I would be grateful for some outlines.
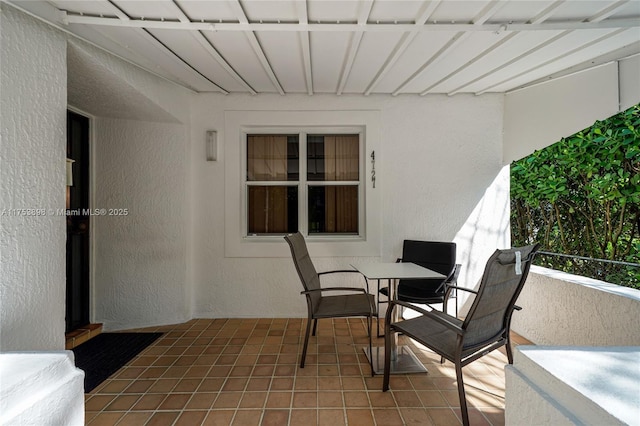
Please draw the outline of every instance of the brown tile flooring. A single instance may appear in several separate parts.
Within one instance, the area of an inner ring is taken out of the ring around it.
[[[368,344],[365,322],[361,319],[319,320],[317,336],[311,338],[305,369],[298,366],[302,337],[306,319],[200,319],[177,325],[151,328],[135,331],[161,331],[165,334],[125,366],[85,397],[86,425],[279,425],[397,425],[408,424],[431,425],[461,425],[454,367],[451,363],[440,364],[437,356],[402,337],[401,344],[410,344],[421,361],[427,366],[430,373],[392,376],[390,392],[381,393],[382,375],[371,377],[368,362],[361,349]],[[504,425],[504,368],[506,356],[503,348],[471,364],[463,369],[471,423],[475,425]],[[383,346],[382,338],[374,340],[374,346]],[[514,344],[527,342],[514,335]]]

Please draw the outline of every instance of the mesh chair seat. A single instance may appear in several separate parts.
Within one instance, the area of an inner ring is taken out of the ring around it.
[[[313,315],[314,318],[330,318],[337,317],[366,316],[371,315],[372,306],[375,306],[375,299],[373,295],[369,294],[351,294],[347,295],[323,296],[315,308]]]

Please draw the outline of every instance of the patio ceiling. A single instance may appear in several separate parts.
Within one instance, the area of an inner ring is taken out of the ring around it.
[[[640,53],[640,0],[340,0],[149,0],[145,1],[113,0],[72,1],[4,0],[143,68],[196,92],[242,93],[371,94],[412,94],[505,92],[635,54]]]

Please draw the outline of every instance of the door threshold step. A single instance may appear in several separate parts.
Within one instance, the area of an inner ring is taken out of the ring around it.
[[[96,324],[90,324],[81,327],[77,329],[65,334],[65,349],[70,350],[76,347],[94,337],[98,335],[102,332],[103,325],[101,322]]]

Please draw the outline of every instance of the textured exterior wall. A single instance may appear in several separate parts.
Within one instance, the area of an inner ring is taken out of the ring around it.
[[[508,245],[508,181],[504,180],[502,160],[502,96],[436,96],[418,97],[356,96],[306,95],[282,97],[277,95],[246,96],[234,95],[202,95],[195,96],[192,106],[192,146],[190,162],[192,177],[193,201],[191,213],[193,255],[192,260],[194,317],[281,317],[306,315],[305,301],[299,294],[301,287],[289,254],[281,258],[275,254],[262,258],[225,258],[224,235],[237,230],[225,228],[224,208],[225,189],[225,145],[219,142],[219,161],[205,162],[205,130],[218,130],[218,141],[225,141],[224,110],[243,111],[325,111],[378,110],[381,121],[380,147],[376,151],[376,190],[382,194],[381,258],[362,258],[356,253],[349,257],[323,257],[314,259],[318,270],[345,268],[352,262],[393,261],[401,254],[402,240],[407,238],[454,240],[459,241],[458,255],[465,266],[460,282],[471,287],[475,285],[491,252],[500,245]],[[483,248],[470,257],[471,243]]]
[[[158,324],[178,323],[190,319],[190,302],[186,295],[188,288],[186,281],[187,257],[187,198],[185,194],[186,151],[185,130],[181,124],[158,123],[100,118],[96,120],[95,161],[95,208],[116,209],[127,209],[127,214],[118,216],[98,216],[93,218],[95,249],[94,317],[96,321],[103,322],[105,329],[119,329]]]
[[[538,345],[603,346],[640,346],[640,291],[544,268],[533,266],[517,303],[524,308],[514,313],[512,324],[512,330]]]
[[[13,353],[0,354],[0,425],[74,426],[84,425],[84,372],[75,367],[72,351],[65,352]]]
[[[5,211],[0,220],[0,351],[64,350],[65,312],[65,260],[66,226],[64,216],[56,216],[49,210],[63,209],[65,205],[66,109],[66,42],[62,34],[2,3],[0,28],[1,71],[0,90],[0,212]],[[41,209],[45,216],[31,216],[17,215],[9,209]]]

